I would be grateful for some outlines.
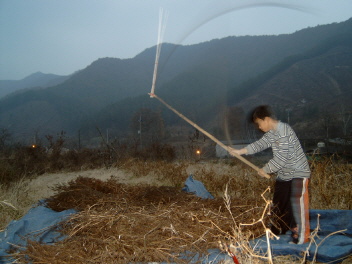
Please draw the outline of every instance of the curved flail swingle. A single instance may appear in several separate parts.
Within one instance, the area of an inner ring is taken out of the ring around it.
[[[168,108],[178,115],[180,117],[197,129],[216,143],[222,147],[226,150],[228,150],[228,147],[209,133],[190,120],[167,103],[155,94],[155,88],[157,76],[158,63],[160,55],[162,43],[163,36],[165,32],[166,25],[166,21],[169,13],[165,12],[161,7],[159,17],[158,38],[156,50],[156,55],[154,68],[152,86],[151,91],[149,94],[151,98],[156,98]],[[234,154],[235,157],[259,172],[260,168],[250,162],[241,156],[242,155]],[[269,179],[271,177],[267,174],[264,176]]]

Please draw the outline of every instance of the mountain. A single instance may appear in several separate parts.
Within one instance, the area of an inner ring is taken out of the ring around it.
[[[39,72],[32,74],[20,80],[0,80],[0,98],[5,96],[8,94],[15,92],[19,90],[33,88],[46,88],[48,87],[58,85],[70,77],[68,76],[61,76],[53,74],[46,74]]]
[[[164,85],[159,93],[160,97],[208,131],[218,131],[224,120],[224,114],[227,108],[242,109],[245,114],[254,107],[261,104],[267,104],[272,105],[280,120],[290,123],[301,137],[309,138],[325,137],[323,120],[330,119],[330,127],[337,132],[330,135],[341,136],[341,125],[337,124],[343,107],[351,113],[352,91],[352,34],[340,39],[336,37],[334,41],[328,40],[320,44],[314,49],[300,55],[289,57],[263,73],[237,85],[230,85],[226,83],[227,78],[221,78],[225,73],[220,66],[207,69],[199,67],[197,71],[193,71],[183,74]],[[185,124],[183,120],[157,101],[146,96],[142,96],[133,99],[121,101],[102,110],[94,119],[90,119],[87,123],[94,121],[97,127],[110,129],[118,131],[128,126],[131,119],[131,113],[136,112],[142,106],[154,109],[162,108],[165,120],[169,126],[173,126]],[[237,130],[233,136],[242,138],[247,136],[248,131],[241,131]],[[225,136],[224,128],[220,128],[220,132],[216,136],[221,138]],[[241,120],[241,125],[245,128],[245,120]]]
[[[331,96],[331,90],[340,91],[339,96],[348,100],[351,88],[351,62],[350,58],[352,18],[345,22],[326,25],[301,30],[294,33],[275,36],[259,36],[229,37],[187,46],[165,43],[162,47],[159,65],[156,94],[198,124],[211,131],[220,131],[219,126],[223,123],[224,115],[228,107],[243,108],[247,111],[251,106],[262,103],[271,103],[282,113],[286,113],[285,109],[292,108],[292,121],[300,122],[295,114],[319,112],[318,107],[336,99]],[[130,59],[102,58],[72,75],[60,84],[44,89],[29,90],[0,99],[0,128],[8,129],[16,140],[28,140],[34,137],[59,133],[62,129],[71,137],[77,136],[78,132],[87,138],[97,136],[97,128],[103,130],[107,129],[116,136],[123,136],[129,132],[132,118],[141,108],[150,108],[162,113],[166,126],[186,125],[183,121],[154,98],[148,96],[152,81],[156,47],[151,47]],[[298,109],[299,102],[305,102],[310,111],[303,112]]]
[[[348,133],[343,133],[342,129],[343,123],[343,114],[348,120],[352,115],[352,34],[347,38],[343,42],[337,41],[323,52],[312,56],[306,56],[297,61],[295,60],[289,67],[285,67],[279,72],[251,89],[247,86],[248,90],[251,90],[245,97],[237,102],[236,106],[248,109],[252,108],[259,104],[267,104],[272,106],[280,119],[293,125],[297,134],[304,138],[325,138],[328,125],[331,131],[328,136],[338,137],[351,135],[351,131],[352,121],[349,127]]]

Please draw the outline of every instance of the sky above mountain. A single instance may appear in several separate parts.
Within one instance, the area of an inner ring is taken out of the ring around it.
[[[124,58],[130,58],[157,44],[160,8],[169,14],[165,23],[165,31],[163,42],[185,45],[194,44],[228,36],[289,34],[304,28],[344,21],[351,17],[352,1],[348,0],[333,1],[329,0],[262,1],[236,0],[105,0],[0,0],[0,80],[19,80],[37,71],[62,75],[67,75],[84,68],[97,59],[105,57]]]

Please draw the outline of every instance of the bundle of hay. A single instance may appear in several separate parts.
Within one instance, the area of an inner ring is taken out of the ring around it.
[[[181,191],[174,187],[158,187],[146,185],[131,186],[119,183],[113,179],[104,182],[100,180],[80,177],[66,185],[56,186],[57,194],[48,199],[48,207],[56,211],[60,211],[73,208],[79,211],[61,226],[61,232],[67,235],[66,239],[57,243],[53,246],[30,242],[26,250],[18,256],[18,261],[37,263],[118,263],[141,262],[155,262],[162,261],[184,263],[198,253],[206,255],[208,249],[217,247],[218,240],[234,239],[235,232],[238,237],[238,222],[251,222],[261,216],[263,208],[246,205],[239,199],[228,200],[226,209],[223,198],[203,199]],[[241,234],[241,243],[263,234],[263,227],[259,225],[248,226],[245,232]]]

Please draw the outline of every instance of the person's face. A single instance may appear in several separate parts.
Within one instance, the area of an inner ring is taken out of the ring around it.
[[[255,121],[256,124],[260,130],[266,133],[267,132],[270,130],[269,118],[267,117],[266,117],[263,119],[257,118]]]

